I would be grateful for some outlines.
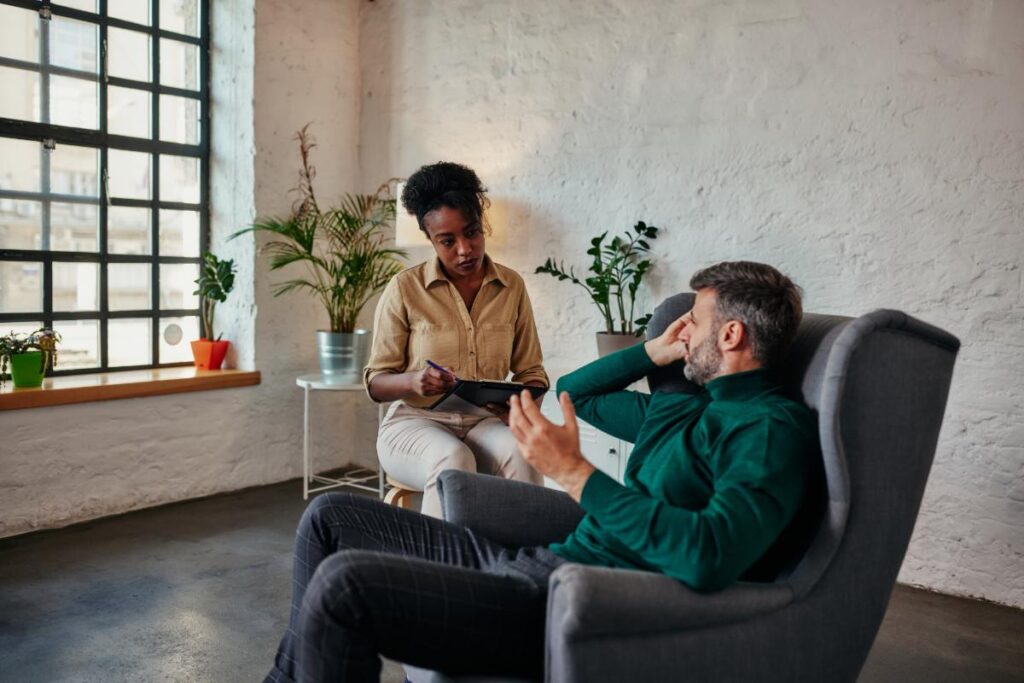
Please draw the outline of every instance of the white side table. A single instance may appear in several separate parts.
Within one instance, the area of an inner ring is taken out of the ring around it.
[[[296,384],[304,389],[303,450],[303,498],[308,499],[309,494],[344,486],[376,492],[381,500],[384,495],[384,478],[380,470],[374,471],[367,468],[358,468],[348,472],[339,479],[316,474],[312,470],[310,450],[310,391],[351,391],[364,392],[363,383],[354,383],[334,380],[329,376],[317,373],[299,376],[296,380]],[[383,417],[385,404],[381,403],[378,407],[378,427]],[[377,480],[377,487],[366,485],[373,479]],[[310,484],[322,484],[313,489]]]

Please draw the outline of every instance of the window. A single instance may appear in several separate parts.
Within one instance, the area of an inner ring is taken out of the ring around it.
[[[207,0],[68,0],[52,5],[40,0],[0,0],[0,203],[0,334],[51,326],[62,335],[56,375],[165,366],[190,362],[189,340],[199,338],[199,299],[193,295],[202,249],[208,242],[208,101],[209,49]]]

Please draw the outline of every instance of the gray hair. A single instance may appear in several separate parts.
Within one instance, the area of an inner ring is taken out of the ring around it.
[[[712,289],[716,295],[716,323],[720,325],[733,319],[741,322],[750,338],[754,358],[765,366],[779,364],[794,338],[802,316],[801,290],[792,280],[770,265],[746,261],[721,262],[699,271],[691,277],[690,286],[693,290]]]

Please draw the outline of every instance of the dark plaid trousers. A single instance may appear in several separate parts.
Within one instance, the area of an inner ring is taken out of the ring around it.
[[[404,663],[454,674],[500,674],[540,678],[542,674],[547,584],[549,575],[563,561],[545,548],[506,548],[455,525],[354,494],[330,493],[317,497],[304,512],[296,537],[290,622],[265,683],[321,681],[380,681],[380,654]]]

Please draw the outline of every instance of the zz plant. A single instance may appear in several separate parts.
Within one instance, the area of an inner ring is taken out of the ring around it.
[[[205,252],[199,278],[195,280],[198,289],[193,293],[199,295],[201,300],[200,314],[203,339],[214,341],[214,316],[216,304],[226,301],[227,295],[232,291],[236,272],[233,260],[221,260],[211,252]],[[220,340],[222,333],[215,338]]]
[[[649,240],[657,239],[659,228],[647,225],[644,221],[638,221],[631,232],[627,231],[621,236],[615,236],[606,242],[608,231],[592,239],[586,253],[593,258],[588,270],[590,274],[583,278],[577,277],[572,267],[566,269],[564,264],[549,257],[535,272],[549,274],[561,280],[568,280],[584,289],[599,310],[604,320],[606,332],[610,334],[630,334],[638,337],[643,335],[651,315],[647,314],[634,320],[637,291],[653,265],[649,255],[651,247]]]

